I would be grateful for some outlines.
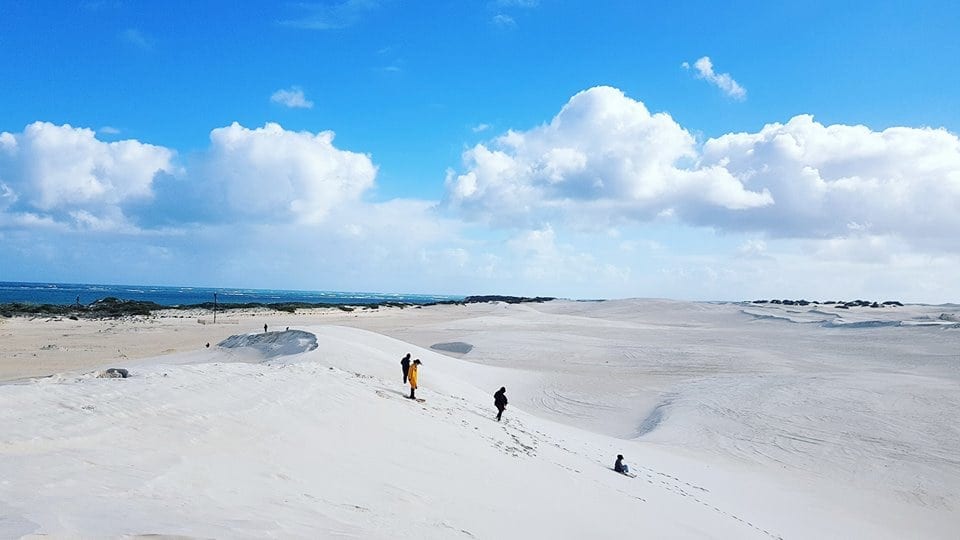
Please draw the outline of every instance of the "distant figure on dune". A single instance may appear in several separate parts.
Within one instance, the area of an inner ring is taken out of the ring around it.
[[[418,369],[422,362],[418,359],[415,359],[409,369],[408,373],[408,377],[411,390],[409,398],[412,399],[416,399],[415,392],[418,385]]]
[[[614,470],[619,473],[624,474],[629,474],[629,469],[628,465],[622,462],[624,458],[622,455],[618,455],[614,466]]]
[[[407,382],[410,365],[410,358],[412,354],[408,353],[401,359],[400,363],[402,368],[403,379],[403,383],[406,384]]]
[[[498,411],[496,418],[500,422],[502,414],[505,409],[508,402],[507,398],[505,394],[505,387],[501,387],[494,395],[494,403]]]
[[[264,327],[264,333],[267,333],[268,329],[268,326],[265,322]]]

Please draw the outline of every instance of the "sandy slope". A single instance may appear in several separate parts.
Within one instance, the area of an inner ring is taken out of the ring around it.
[[[771,538],[953,538],[960,513],[960,435],[955,420],[960,413],[960,331],[939,315],[956,307],[911,307],[875,313],[650,301],[444,307],[356,314],[307,314],[270,319],[272,328],[305,319],[319,346],[316,350],[255,362],[249,353],[200,346],[157,359],[127,360],[135,376],[122,381],[67,375],[0,386],[0,538],[35,534],[111,536],[161,533],[201,537],[601,538],[654,537]],[[421,405],[403,398],[397,361],[408,349],[423,360]],[[504,383],[512,401],[503,424],[493,421],[492,392]],[[608,470],[616,453],[624,453],[640,477],[630,480]],[[440,354],[424,347],[454,340],[474,345],[467,355]],[[223,330],[182,325],[155,335]]]
[[[635,481],[608,471],[609,457],[621,448],[615,441],[565,428],[511,409],[506,423],[493,422],[488,394],[457,377],[475,369],[423,350],[424,405],[403,398],[395,357],[404,344],[356,329],[316,328],[323,348],[294,359],[266,364],[220,363],[143,367],[133,379],[119,380],[84,378],[45,380],[3,388],[1,424],[6,427],[0,496],[9,512],[3,537],[29,533],[107,535],[160,533],[204,537],[380,537],[384,538],[517,537],[627,537],[640,530],[669,536],[678,532],[763,537],[761,520],[713,504],[708,489],[647,467]],[[207,361],[225,360],[231,355],[213,351]]]

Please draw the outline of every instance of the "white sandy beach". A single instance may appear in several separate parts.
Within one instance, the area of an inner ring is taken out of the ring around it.
[[[257,310],[219,314],[164,311],[152,317],[91,321],[41,317],[0,319],[0,470],[0,538],[166,536],[213,538],[956,538],[960,501],[960,306],[909,306],[878,309],[621,300],[511,305],[501,303],[364,310],[314,309],[291,314]],[[418,403],[405,399],[398,360],[406,351],[423,360]],[[221,348],[216,343],[237,334],[252,334],[251,344],[267,341],[284,354],[266,356],[253,347]],[[503,385],[511,402],[501,423],[495,422],[492,393]],[[609,470],[619,452],[638,476],[630,479]],[[107,367],[129,368],[128,379],[99,379],[94,374]]]

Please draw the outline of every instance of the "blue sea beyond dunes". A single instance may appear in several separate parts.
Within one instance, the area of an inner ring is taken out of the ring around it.
[[[413,304],[427,304],[444,301],[463,301],[463,296],[353,292],[224,288],[130,285],[67,284],[55,283],[0,282],[0,304],[17,302],[39,304],[69,305],[78,303],[85,305],[104,298],[112,297],[124,300],[147,301],[166,306],[178,306],[213,302],[215,292],[217,302],[223,304],[260,303],[266,304],[281,303],[345,304],[359,305],[398,302]]]

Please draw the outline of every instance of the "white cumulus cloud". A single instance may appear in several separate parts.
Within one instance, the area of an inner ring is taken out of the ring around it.
[[[721,167],[750,189],[768,191],[777,203],[765,208],[754,208],[733,212],[718,208],[703,208],[685,217],[693,222],[735,230],[762,230],[776,236],[818,238],[847,236],[851,234],[896,235],[913,239],[911,243],[960,247],[954,233],[960,226],[960,137],[943,129],[895,127],[876,132],[865,126],[822,125],[808,115],[800,115],[783,124],[768,124],[757,133],[734,133],[708,140],[703,144],[701,163],[703,167]]]
[[[313,101],[306,98],[304,91],[299,87],[295,86],[288,89],[282,89],[278,90],[272,94],[270,100],[275,103],[291,108],[304,108],[311,109],[314,105]]]
[[[693,206],[715,206],[735,210],[771,205],[774,200],[764,190],[750,190],[721,166],[697,166],[698,151],[694,137],[665,113],[651,114],[643,104],[610,87],[595,87],[574,95],[550,123],[525,131],[510,131],[488,144],[478,144],[463,154],[466,172],[447,171],[447,203],[471,216],[494,222],[521,224],[540,223],[557,214],[572,219],[582,215],[599,222],[614,219],[648,220],[676,207]]]
[[[161,172],[172,174],[174,152],[169,149],[132,140],[105,142],[98,140],[94,130],[44,122],[29,124],[21,133],[0,133],[0,191],[8,209],[16,212],[42,215],[58,220],[71,221],[78,225],[96,223],[99,229],[109,228],[111,223],[120,226],[124,221],[122,207],[126,204],[150,199],[155,178]]]
[[[330,131],[316,133],[287,131],[277,124],[269,122],[261,128],[251,129],[235,123],[227,127],[214,129],[210,134],[211,148],[205,159],[205,180],[232,210],[243,215],[268,219],[314,222],[320,220],[334,207],[344,202],[358,199],[363,192],[372,187],[377,170],[368,155],[338,149],[333,145],[334,133]]]
[[[728,96],[738,100],[745,100],[747,93],[745,89],[727,73],[715,73],[712,61],[708,56],[703,56],[694,62],[693,66],[696,77],[707,81],[722,90]],[[686,70],[691,68],[689,63],[683,61],[682,65]]]
[[[865,126],[823,125],[804,114],[783,123],[772,123],[753,133],[729,133],[698,144],[691,134],[665,113],[651,114],[643,104],[610,87],[596,87],[574,95],[549,123],[524,131],[511,131],[463,152],[463,171],[448,170],[446,204],[469,218],[499,226],[529,228],[547,222],[574,228],[599,230],[608,224],[622,222],[676,222],[768,237],[822,239],[869,235],[901,238],[916,249],[960,251],[960,184],[960,137],[944,129],[893,127],[876,132]],[[753,244],[746,252],[756,255],[761,244]]]

